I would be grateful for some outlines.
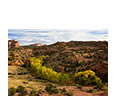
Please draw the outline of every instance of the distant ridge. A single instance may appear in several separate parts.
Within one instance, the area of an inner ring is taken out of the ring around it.
[[[42,46],[42,44],[40,43],[34,43],[36,44],[27,45],[30,46]]]

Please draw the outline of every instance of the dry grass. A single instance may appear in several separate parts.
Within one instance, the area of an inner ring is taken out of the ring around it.
[[[13,88],[17,88],[20,84],[21,85],[25,87],[29,90],[35,89],[34,90],[44,89],[46,85],[50,83],[50,82],[44,80],[38,79],[36,79],[29,74],[27,70],[27,69],[22,67],[16,66],[8,66],[8,73],[10,73],[8,76],[8,88],[15,87]],[[17,74],[20,73],[22,72],[22,74],[20,75]],[[26,74],[23,74],[23,72],[27,72]]]
[[[17,88],[20,84],[21,85],[26,88],[28,92],[32,91],[33,90],[37,91],[39,90],[43,90],[46,92],[43,92],[41,96],[49,96],[48,92],[47,92],[44,90],[46,86],[46,85],[51,84],[56,85],[54,86],[58,86],[55,88],[61,89],[65,88],[67,92],[72,92],[72,96],[106,96],[108,95],[107,91],[99,91],[96,93],[89,93],[86,91],[93,88],[89,86],[90,87],[83,87],[82,85],[82,89],[80,89],[75,86],[61,86],[54,83],[49,82],[45,80],[39,79],[37,79],[31,76],[32,75],[28,73],[27,69],[22,67],[16,66],[8,66],[8,88],[12,88],[11,87]],[[50,96],[66,96],[66,95],[60,93],[58,94],[54,94]],[[24,74],[25,73],[27,74]]]

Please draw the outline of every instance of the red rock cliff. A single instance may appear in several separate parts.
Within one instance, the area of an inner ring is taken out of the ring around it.
[[[19,42],[14,40],[8,40],[8,49],[12,48],[16,48],[19,47]]]

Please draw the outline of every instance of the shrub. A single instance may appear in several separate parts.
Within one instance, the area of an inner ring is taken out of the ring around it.
[[[95,83],[96,83],[98,88],[103,89],[101,88],[105,85],[102,83],[102,81],[99,77],[95,76]]]
[[[38,58],[32,57],[34,58],[29,59],[31,60],[30,66],[31,66],[30,70],[35,77],[47,80],[53,82],[60,83],[58,82],[63,83],[68,83],[68,82],[70,79],[68,74],[57,73],[57,72],[50,68],[46,68],[45,66],[42,66],[43,62],[43,58],[42,57]]]
[[[90,70],[88,70],[86,71],[75,73],[74,78],[74,79],[77,84],[84,85],[93,85],[93,84],[98,86],[98,88],[102,88],[103,86],[102,80],[94,74],[96,73]]]
[[[8,57],[8,61],[16,60],[15,59],[15,57],[9,56]]]
[[[28,95],[31,96],[36,96],[36,94],[35,90],[32,90],[30,94]]]
[[[55,94],[59,93],[59,90],[55,88],[54,87],[51,91],[52,94]]]
[[[47,85],[45,89],[47,92],[50,92],[52,87],[51,83],[50,85]]]
[[[108,83],[106,81],[105,86],[109,87],[108,86]]]
[[[64,75],[63,73],[60,79],[60,82],[63,83],[67,84],[70,80],[70,76],[68,74],[64,73]]]
[[[42,89],[39,89],[36,94],[36,96],[40,96],[42,93]]]
[[[65,94],[65,95],[70,96],[74,95],[73,94],[72,92],[68,92],[66,93]]]
[[[81,88],[82,86],[78,84],[76,84],[77,89],[78,88]]]
[[[21,95],[22,96],[27,94],[27,91],[25,89],[25,87],[24,87],[20,85],[19,85],[16,90],[17,93],[18,91]]]
[[[50,84],[46,86],[45,90],[51,94],[55,94],[59,93],[59,90],[55,88],[57,87],[55,86],[53,86]]]
[[[8,96],[12,96],[16,93],[16,89],[13,87],[12,87],[8,89]]]
[[[66,92],[66,89],[64,88],[60,91],[65,92]]]
[[[95,89],[91,89],[86,92],[90,93],[97,93],[97,90]]]

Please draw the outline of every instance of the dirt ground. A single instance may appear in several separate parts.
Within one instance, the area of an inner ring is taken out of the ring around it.
[[[35,91],[42,90],[43,90],[43,93],[39,96],[67,96],[62,93],[57,94],[53,94],[51,95],[46,91],[44,90],[46,86],[46,85],[51,84],[56,86],[56,88],[61,90],[61,89],[65,88],[67,92],[72,92],[72,96],[107,96],[107,91],[97,91],[92,93],[86,92],[90,89],[92,89],[94,88],[90,86],[88,87],[89,86],[85,87],[85,86],[81,88],[77,88],[76,86],[63,86],[53,83],[49,82],[45,80],[37,79],[32,76],[29,74],[27,69],[22,67],[16,66],[8,66],[8,88],[15,87],[13,88],[17,88],[20,85],[24,86],[28,91],[29,92],[34,89]]]

